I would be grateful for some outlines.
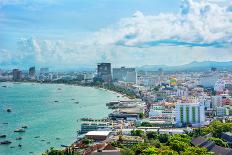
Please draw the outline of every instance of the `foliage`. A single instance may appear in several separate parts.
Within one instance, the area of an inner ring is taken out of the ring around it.
[[[181,152],[180,155],[213,155],[211,153],[207,152],[207,149],[203,147],[204,148],[196,147],[187,147],[184,152]]]
[[[141,126],[146,127],[152,127],[152,124],[149,122],[142,122]]]
[[[158,133],[153,131],[149,131],[151,132],[147,132],[146,135],[148,139],[157,139],[158,137]]]
[[[122,155],[134,155],[136,153],[132,150],[127,148],[123,149],[120,150],[122,151],[120,151]]]
[[[73,151],[68,149],[64,150],[55,150],[54,147],[51,147],[50,150],[46,150],[48,151],[44,154],[42,155],[79,155],[79,154]]]
[[[145,113],[139,113],[139,118],[142,119],[145,117],[144,114]]]
[[[219,138],[212,137],[207,140],[209,140],[215,142],[215,144],[216,144],[223,147],[228,147],[228,143],[223,141],[223,140]]]
[[[185,150],[188,146],[188,144],[184,142],[176,140],[174,140],[170,142],[169,145],[171,149],[178,152],[179,154],[181,151],[185,151]]]
[[[86,145],[87,145],[91,143],[91,140],[86,138],[85,138],[81,141]]]
[[[161,143],[165,143],[168,142],[169,138],[169,135],[167,134],[159,134],[158,138]]]
[[[142,151],[142,155],[156,155],[158,149],[154,147],[149,147],[147,148]]]
[[[195,137],[205,135],[209,133],[212,133],[213,135],[213,137],[220,138],[222,132],[232,132],[232,125],[231,121],[230,123],[223,123],[219,121],[215,121],[211,123],[208,127],[200,128],[194,130],[193,135]]]
[[[144,131],[140,130],[131,130],[131,135],[134,136],[140,136],[140,137],[144,135]]]

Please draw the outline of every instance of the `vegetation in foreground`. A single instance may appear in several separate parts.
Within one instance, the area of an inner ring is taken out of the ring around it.
[[[223,123],[219,121],[215,121],[206,127],[194,129],[194,131],[189,133],[172,135],[168,134],[160,134],[156,132],[149,132],[145,133],[140,130],[132,130],[131,133],[132,136],[138,136],[143,138],[145,141],[137,144],[129,145],[124,145],[122,138],[119,137],[119,140],[110,144],[121,149],[122,155],[211,155],[214,153],[208,152],[206,148],[195,147],[191,144],[191,140],[196,137],[201,136],[212,133],[212,138],[207,139],[213,141],[218,145],[224,147],[229,147],[227,143],[220,138],[221,132],[232,132],[232,123]],[[43,155],[78,155],[72,152],[65,150],[61,151],[52,149]]]

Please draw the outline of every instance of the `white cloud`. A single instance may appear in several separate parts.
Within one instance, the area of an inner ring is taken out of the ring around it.
[[[174,14],[168,13],[156,15],[145,15],[139,11],[135,13],[132,17],[122,19],[118,24],[101,30],[91,35],[86,36],[86,39],[79,40],[71,42],[59,40],[46,40],[37,38],[21,39],[18,44],[19,46],[19,51],[23,53],[22,56],[26,62],[30,64],[34,63],[43,66],[55,66],[61,68],[65,68],[76,67],[88,64],[94,65],[98,62],[104,61],[108,61],[114,64],[137,66],[147,64],[161,64],[176,65],[188,63],[196,60],[199,61],[209,60],[226,61],[232,60],[231,47],[232,49],[232,12],[228,11],[229,5],[219,0],[206,0],[202,1],[192,0],[185,0],[182,4],[181,10],[179,14]]]
[[[118,44],[128,46],[154,45],[163,43],[172,44],[184,44],[196,46],[211,46],[221,44],[221,45],[228,44],[232,44],[232,12],[228,11],[229,4],[228,2],[226,6],[222,1],[210,0],[199,1],[197,0],[183,0],[181,7],[181,12],[178,14],[173,14],[169,13],[156,15],[145,15],[139,11],[134,14],[132,18],[126,18],[121,20],[118,25],[111,27],[103,29],[95,34],[95,43],[100,44]]]

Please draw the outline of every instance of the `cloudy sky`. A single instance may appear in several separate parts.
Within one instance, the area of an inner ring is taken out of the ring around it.
[[[193,61],[232,61],[232,0],[0,0],[0,68],[8,68],[15,67],[26,68],[30,66],[49,67],[59,69],[87,67],[95,66],[97,62],[110,62],[115,66],[167,65],[179,65],[189,63]]]

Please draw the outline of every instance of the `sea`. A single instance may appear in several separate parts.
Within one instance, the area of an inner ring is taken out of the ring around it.
[[[73,143],[77,136],[77,131],[80,130],[81,118],[105,118],[111,111],[106,107],[106,103],[112,100],[118,100],[124,98],[117,93],[91,87],[84,87],[71,85],[57,84],[24,83],[0,83],[0,135],[6,135],[6,138],[0,138],[0,142],[6,140],[13,142],[8,145],[0,145],[0,155],[40,155],[52,147],[57,149],[61,149],[61,145],[69,145]],[[26,132],[19,133],[13,131],[22,127],[23,126],[27,126]],[[7,109],[11,109],[11,112],[7,112]],[[17,140],[15,139],[20,137],[23,139]],[[18,147],[20,143],[22,147]]]

